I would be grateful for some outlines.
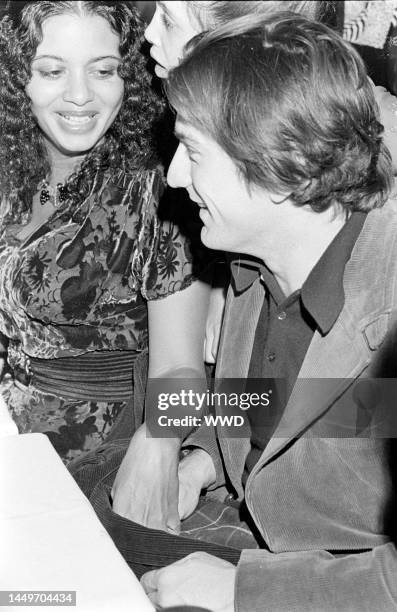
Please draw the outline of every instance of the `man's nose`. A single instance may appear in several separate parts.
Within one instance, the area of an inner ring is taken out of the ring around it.
[[[156,18],[156,13],[152,18],[145,30],[144,32],[144,36],[147,41],[152,45],[155,44],[155,29],[154,22]]]
[[[167,181],[170,186],[174,188],[182,187],[186,188],[191,185],[190,168],[190,161],[183,145],[179,144],[169,167],[167,175]]]

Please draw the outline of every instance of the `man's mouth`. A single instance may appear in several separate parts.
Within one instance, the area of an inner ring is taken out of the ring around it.
[[[150,55],[153,60],[155,63],[154,70],[156,74],[159,78],[167,78],[168,74],[168,69],[163,66],[156,57],[154,53],[152,53],[152,48],[150,51]]]
[[[198,199],[189,198],[194,202],[195,202],[200,209],[208,210],[207,209],[209,208],[201,201],[196,200]]]
[[[156,75],[160,78],[164,79],[168,77],[168,70],[164,68],[161,64],[157,63],[156,62],[154,69]]]

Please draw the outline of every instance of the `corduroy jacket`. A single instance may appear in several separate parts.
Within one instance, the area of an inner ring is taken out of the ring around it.
[[[242,552],[237,573],[235,607],[238,612],[333,612],[337,611],[386,612],[397,610],[397,552],[385,525],[385,513],[393,498],[392,481],[389,466],[389,447],[383,433],[379,436],[331,437],[325,424],[337,420],[347,407],[354,422],[357,417],[353,391],[359,378],[393,376],[391,367],[397,370],[397,202],[393,197],[385,206],[369,213],[345,269],[344,278],[345,304],[329,334],[315,332],[282,418],[275,432],[249,477],[244,492],[241,483],[245,460],[250,446],[250,434],[237,438],[229,437],[224,427],[218,429],[218,445],[209,440],[198,444],[210,452],[217,470],[217,486],[224,481],[224,469],[233,488],[240,498],[244,496],[251,515],[270,550],[246,550]],[[246,291],[238,295],[231,286],[228,293],[217,364],[217,378],[245,378],[248,373],[255,331],[263,299],[263,288],[259,277]],[[308,393],[307,379],[319,380]]]

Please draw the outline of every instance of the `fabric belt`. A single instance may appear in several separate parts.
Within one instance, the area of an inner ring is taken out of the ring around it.
[[[26,373],[20,370],[15,371],[15,378],[24,385],[31,385],[40,391],[72,400],[100,401],[111,402],[129,400],[133,394],[133,368],[135,359],[139,353],[135,351],[96,351],[77,356],[48,359],[30,357],[30,373]]]

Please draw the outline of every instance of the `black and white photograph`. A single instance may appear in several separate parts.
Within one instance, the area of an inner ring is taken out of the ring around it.
[[[0,0],[0,612],[17,608],[93,612],[397,612],[397,0]]]

